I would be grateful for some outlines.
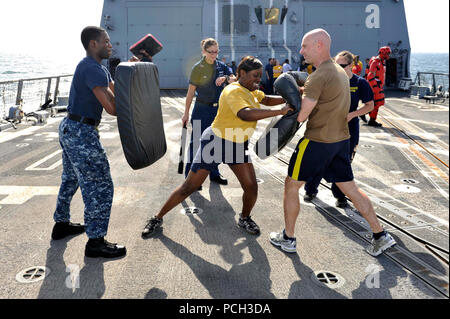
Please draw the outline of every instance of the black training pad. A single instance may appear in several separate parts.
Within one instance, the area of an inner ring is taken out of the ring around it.
[[[134,169],[140,169],[151,165],[163,156],[167,150],[167,146],[165,137],[161,107],[158,70],[155,64],[144,62],[126,62],[119,64],[116,70],[115,85],[115,99],[116,103],[118,127],[124,153],[128,163]]]
[[[297,120],[298,114],[301,108],[301,99],[298,88],[298,84],[303,86],[307,76],[302,72],[288,72],[280,75],[273,84],[277,92],[295,109],[282,117],[275,117],[267,127],[255,145],[255,152],[259,158],[264,159],[278,152],[287,145],[294,136],[300,126]],[[276,130],[278,132],[278,136],[274,135]]]
[[[309,74],[307,72],[295,71],[288,71],[287,73],[293,76],[298,86],[300,87],[304,86],[305,83],[307,79]]]

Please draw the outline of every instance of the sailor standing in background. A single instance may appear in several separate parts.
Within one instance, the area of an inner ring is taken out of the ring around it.
[[[273,74],[274,58],[270,58],[268,59],[268,63],[265,67],[266,80],[264,93],[267,95],[272,95],[273,93],[273,87],[274,79]]]
[[[367,124],[374,127],[381,127],[383,124],[376,122],[377,117],[379,108],[384,105],[385,101],[384,88],[386,72],[386,61],[389,59],[391,52],[390,46],[380,47],[378,56],[374,57],[370,60],[370,65],[369,72],[367,76],[367,80],[372,88],[374,95],[374,103],[375,103],[373,111],[369,113],[370,118]]]
[[[60,186],[54,218],[55,223],[52,233],[52,239],[57,240],[67,236],[79,234],[85,231],[89,239],[85,248],[85,257],[100,257],[111,258],[124,256],[127,248],[106,241],[104,237],[107,233],[113,197],[114,189],[107,157],[99,139],[99,133],[97,128],[100,123],[103,109],[108,113],[115,116],[116,112],[114,92],[114,83],[108,70],[100,64],[103,59],[108,59],[112,52],[112,46],[107,32],[102,28],[91,26],[84,29],[81,35],[81,39],[87,55],[78,65],[74,74],[69,96],[68,115],[62,121],[59,127],[59,140],[63,151],[62,156],[63,169],[61,186]],[[70,222],[70,203],[79,186],[85,206],[84,213],[85,226]]]
[[[182,120],[183,126],[186,126],[189,120],[189,111],[195,94],[196,100],[191,116],[192,131],[189,148],[187,163],[185,169],[185,178],[188,174],[195,154],[200,145],[199,141],[205,129],[209,127],[217,114],[219,97],[224,87],[229,83],[233,82],[237,79],[230,71],[229,67],[222,62],[217,60],[219,49],[218,42],[212,38],[208,38],[201,41],[201,45],[203,58],[193,66],[189,82],[189,86],[185,103],[185,111]],[[227,185],[228,181],[222,177],[217,169],[210,172],[210,181],[223,185]]]

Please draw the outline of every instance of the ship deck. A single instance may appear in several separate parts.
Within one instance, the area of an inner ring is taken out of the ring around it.
[[[0,265],[0,298],[135,298],[144,299],[205,298],[232,299],[311,298],[350,299],[448,298],[449,200],[449,122],[448,105],[429,104],[389,92],[386,106],[380,109],[381,129],[362,125],[360,143],[353,165],[356,182],[371,198],[384,227],[395,237],[398,245],[375,259],[364,251],[371,233],[367,224],[355,209],[336,209],[328,184],[323,181],[317,198],[311,203],[303,203],[304,190],[300,191],[301,211],[296,227],[297,254],[286,254],[268,241],[268,233],[283,229],[283,182],[287,172],[286,163],[302,134],[304,127],[284,150],[275,157],[264,160],[252,156],[257,176],[260,180],[258,200],[252,215],[261,229],[260,237],[247,234],[235,225],[240,212],[242,191],[236,178],[227,166],[221,165],[221,172],[230,181],[228,186],[210,185],[208,178],[201,191],[193,194],[164,218],[163,229],[152,238],[145,240],[139,236],[147,219],[155,214],[174,188],[183,181],[183,176],[176,173],[185,91],[162,91],[162,104],[168,150],[164,158],[148,168],[133,172],[124,158],[115,118],[106,115],[100,126],[101,139],[109,158],[115,193],[107,240],[127,245],[127,256],[117,260],[84,258],[84,247],[87,239],[84,234],[57,241],[51,240],[52,218],[61,177],[61,155],[57,130],[64,113],[49,119],[45,126],[20,125],[0,133],[0,255],[3,261]],[[33,283],[19,283],[15,277],[20,271],[33,266],[46,266],[51,272],[44,279]],[[71,205],[72,221],[83,222],[83,201],[78,191]],[[335,274],[339,281],[330,287],[314,280],[314,274],[320,271]],[[194,206],[201,209],[199,214],[186,214],[184,208]],[[260,121],[257,131],[262,131],[269,121]]]

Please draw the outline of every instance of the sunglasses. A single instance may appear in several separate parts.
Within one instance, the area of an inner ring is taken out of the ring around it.
[[[207,53],[212,54],[217,54],[221,51],[220,50],[214,51],[210,51],[206,50]]]
[[[347,64],[338,64],[343,68],[345,68],[351,64],[351,63]]]

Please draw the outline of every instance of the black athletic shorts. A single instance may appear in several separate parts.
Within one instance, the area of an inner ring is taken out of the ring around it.
[[[327,182],[343,182],[352,181],[354,177],[351,166],[349,146],[349,140],[333,143],[323,143],[311,141],[303,137],[299,142],[290,160],[288,170],[288,174],[293,180],[309,182],[319,176],[326,179]]]

